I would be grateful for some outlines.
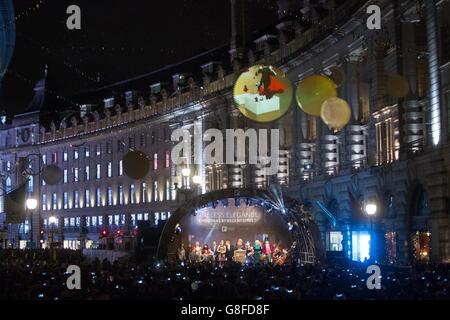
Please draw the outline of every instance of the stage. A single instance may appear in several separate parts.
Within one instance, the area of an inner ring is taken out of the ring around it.
[[[186,202],[184,206],[177,209],[164,228],[158,247],[158,258],[174,261],[178,259],[177,253],[182,246],[188,257],[195,247],[207,245],[214,253],[221,242],[229,242],[228,247],[230,251],[239,248],[238,242],[244,247],[254,247],[257,241],[262,246],[267,239],[274,249],[295,251],[301,261],[306,262],[312,262],[316,259],[320,244],[313,236],[318,234],[314,222],[308,219],[300,209],[301,205],[289,199],[277,199],[274,194],[266,190],[244,189],[229,189],[219,192],[213,192],[195,197]]]

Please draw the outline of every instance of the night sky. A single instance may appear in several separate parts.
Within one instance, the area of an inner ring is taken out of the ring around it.
[[[16,24],[17,33],[16,48],[9,68],[3,80],[0,95],[0,108],[5,110],[11,115],[26,109],[32,97],[34,83],[42,77],[45,64],[49,67],[49,87],[63,97],[70,97],[79,92],[110,84],[154,70],[167,64],[174,63],[211,48],[223,45],[229,42],[231,25],[229,0],[166,0],[162,1],[122,0],[46,0],[33,10],[28,9],[35,7],[39,0],[14,0],[16,15],[22,12],[29,12],[20,17]],[[252,30],[262,29],[277,20],[275,0],[252,0]],[[73,3],[81,7],[82,31],[69,31],[66,26],[67,15],[66,8]],[[100,74],[100,82],[96,81]]]

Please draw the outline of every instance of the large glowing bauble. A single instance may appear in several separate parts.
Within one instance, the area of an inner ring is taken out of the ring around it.
[[[397,74],[396,74],[389,76],[387,82],[387,91],[389,95],[395,98],[403,98],[407,96],[410,90],[410,87],[408,82],[405,77],[402,76]]]
[[[124,173],[129,177],[136,180],[144,178],[147,174],[149,170],[150,166],[150,162],[146,154],[138,150],[134,150],[128,152],[123,159],[123,165]]]
[[[296,90],[296,97],[299,107],[306,113],[312,116],[321,116],[321,111],[322,105],[328,98],[336,97],[337,93],[336,88],[336,84],[332,80],[325,76],[319,75],[314,75],[306,78],[299,83]]]
[[[49,185],[55,185],[59,183],[62,179],[63,177],[63,173],[62,169],[55,165],[51,164],[44,167],[41,173],[42,178],[48,186]]]
[[[345,100],[335,97],[327,99],[323,104],[321,111],[321,117],[324,122],[331,130],[336,131],[340,130],[347,125],[350,120],[351,116],[351,110],[348,104]]]
[[[241,113],[246,117],[254,121],[263,123],[275,121],[285,115],[289,109],[292,101],[293,91],[291,82],[283,71],[275,67],[268,65],[255,65],[242,73],[238,78],[234,86],[233,92],[234,102]]]

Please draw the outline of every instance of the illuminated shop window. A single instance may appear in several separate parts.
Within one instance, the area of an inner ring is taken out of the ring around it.
[[[342,243],[343,239],[343,236],[341,232],[339,231],[331,231],[329,234],[329,246],[328,250],[331,251],[342,251],[343,249]]]
[[[369,232],[365,231],[353,231],[352,234],[352,260],[362,262],[369,259],[370,257],[370,241],[371,237]]]

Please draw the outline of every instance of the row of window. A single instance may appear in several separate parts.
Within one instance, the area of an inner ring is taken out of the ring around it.
[[[63,218],[61,221],[63,223],[63,227],[67,228],[72,227],[81,227],[81,219],[84,218],[86,227],[114,226],[122,226],[126,225],[126,214],[117,214],[115,215],[109,215],[105,216],[106,220],[104,222],[104,216],[91,216]],[[152,213],[139,213],[130,215],[131,225],[136,226],[138,221],[154,221],[156,225],[160,219],[162,221],[166,220],[171,217],[171,212],[156,212]],[[44,219],[43,223],[46,228],[51,227],[50,223],[48,219]],[[59,219],[55,220],[54,227],[58,227],[60,223]]]
[[[138,191],[135,184],[130,184],[127,196],[126,198],[123,185],[119,185],[115,194],[112,187],[107,187],[105,198],[102,194],[102,190],[99,187],[95,189],[95,195],[91,195],[91,189],[84,189],[84,198],[82,199],[78,190],[73,191],[71,199],[69,199],[69,192],[63,192],[62,197],[62,206],[58,201],[58,197],[57,193],[52,193],[50,201],[47,201],[47,194],[43,193],[41,198],[42,210],[74,209],[83,208],[120,205],[155,202],[166,200],[173,200],[176,196],[176,190],[170,185],[170,180],[166,180],[164,188],[163,197],[159,192],[158,181],[153,181],[152,189],[149,195],[146,182],[142,182]]]
[[[126,144],[123,140],[119,139],[117,142],[117,151],[121,152],[125,151]],[[102,155],[102,147],[101,143],[95,144],[94,151],[96,156],[99,157]],[[134,137],[128,137],[128,149],[132,149],[136,148],[135,140]],[[105,150],[106,154],[112,154],[113,150],[111,142],[105,142]],[[140,147],[146,147],[146,136],[143,132],[140,136]],[[80,155],[80,151],[79,148],[75,148],[72,154],[72,158],[75,160],[79,159]],[[91,154],[91,149],[88,145],[88,147],[84,147],[84,154],[85,158],[90,158]],[[53,164],[58,162],[58,152],[53,152],[51,160]],[[62,154],[63,159],[62,160],[63,162],[67,162],[69,157],[68,151],[64,150]],[[151,143],[155,144],[157,140],[157,136],[156,132],[151,132]],[[168,139],[168,133],[165,132],[164,138],[166,142]]]
[[[77,182],[81,181],[81,171],[83,171],[84,181],[91,181],[91,165],[86,165],[84,169],[78,168],[72,168],[72,182]],[[106,177],[110,179],[113,175],[113,166],[111,161],[105,165]],[[95,179],[100,180],[102,177],[102,164],[96,164],[95,169]],[[117,167],[117,176],[121,176],[124,174],[123,167],[123,160],[119,160]],[[153,169],[154,171],[158,170],[158,153],[153,154]],[[63,169],[63,183],[69,183],[69,174],[68,169]],[[165,154],[165,168],[170,168],[170,153],[167,151]],[[43,161],[46,165],[46,158],[43,154]],[[46,182],[42,179],[42,185],[45,186]]]

